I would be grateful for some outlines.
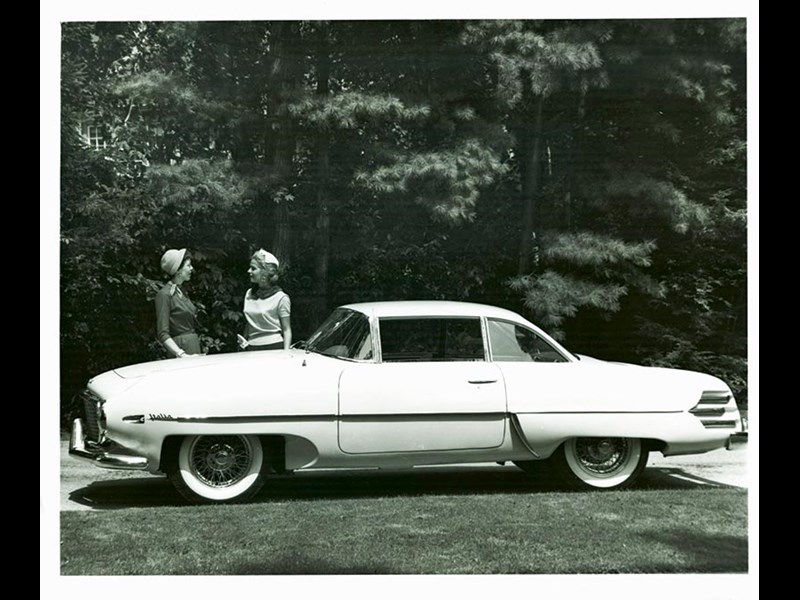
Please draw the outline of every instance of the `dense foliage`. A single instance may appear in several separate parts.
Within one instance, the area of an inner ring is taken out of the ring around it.
[[[250,252],[264,246],[283,260],[282,285],[292,297],[295,337],[305,338],[335,304],[370,299],[440,298],[486,302],[517,310],[545,327],[574,350],[604,358],[703,370],[726,379],[742,404],[747,401],[746,126],[745,22],[741,19],[592,21],[168,22],[65,23],[62,27],[61,324],[62,417],[70,417],[72,396],[92,374],[124,364],[163,356],[154,338],[153,294],[160,284],[159,257],[168,247],[189,247],[197,269],[187,291],[201,307],[202,338],[209,352],[233,351]]]

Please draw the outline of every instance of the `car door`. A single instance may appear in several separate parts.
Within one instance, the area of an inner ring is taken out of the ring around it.
[[[497,366],[487,361],[482,324],[479,318],[380,318],[378,325],[382,354],[380,362],[352,364],[345,369],[340,380],[339,413],[339,444],[342,451],[352,453],[420,452],[490,448],[500,446],[505,436],[506,401],[502,376]]]

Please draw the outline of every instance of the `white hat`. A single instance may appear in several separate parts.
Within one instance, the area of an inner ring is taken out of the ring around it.
[[[273,254],[262,249],[257,250],[253,256],[262,262],[266,264],[273,264],[277,267],[279,267],[279,262],[277,258]]]
[[[185,248],[180,250],[174,249],[168,249],[163,255],[161,259],[161,269],[171,277],[177,273],[182,263],[187,250]]]

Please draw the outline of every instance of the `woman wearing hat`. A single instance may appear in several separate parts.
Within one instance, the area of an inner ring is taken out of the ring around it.
[[[245,319],[245,334],[238,336],[239,347],[248,350],[288,349],[292,341],[290,297],[277,285],[279,261],[274,255],[260,248],[251,257],[248,273],[252,286],[245,294],[243,310]]]
[[[172,356],[181,358],[190,355],[201,354],[199,338],[196,332],[196,307],[182,290],[180,286],[191,278],[193,268],[190,255],[186,249],[170,249],[165,252],[161,260],[161,268],[171,278],[157,293],[155,299],[157,338]]]

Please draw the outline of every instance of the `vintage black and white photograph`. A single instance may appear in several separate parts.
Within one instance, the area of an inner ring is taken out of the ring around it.
[[[81,1],[68,9],[42,2],[41,289],[58,287],[58,304],[41,300],[40,568],[43,596],[85,597],[90,590],[114,598],[319,593],[480,596],[519,591],[625,598],[751,599],[758,595],[757,413],[757,126],[757,10],[744,3],[679,3],[656,10],[612,2],[604,9],[571,2],[540,9],[526,4],[368,9],[310,3],[275,10],[236,1],[227,6],[146,3],[134,10]]]

